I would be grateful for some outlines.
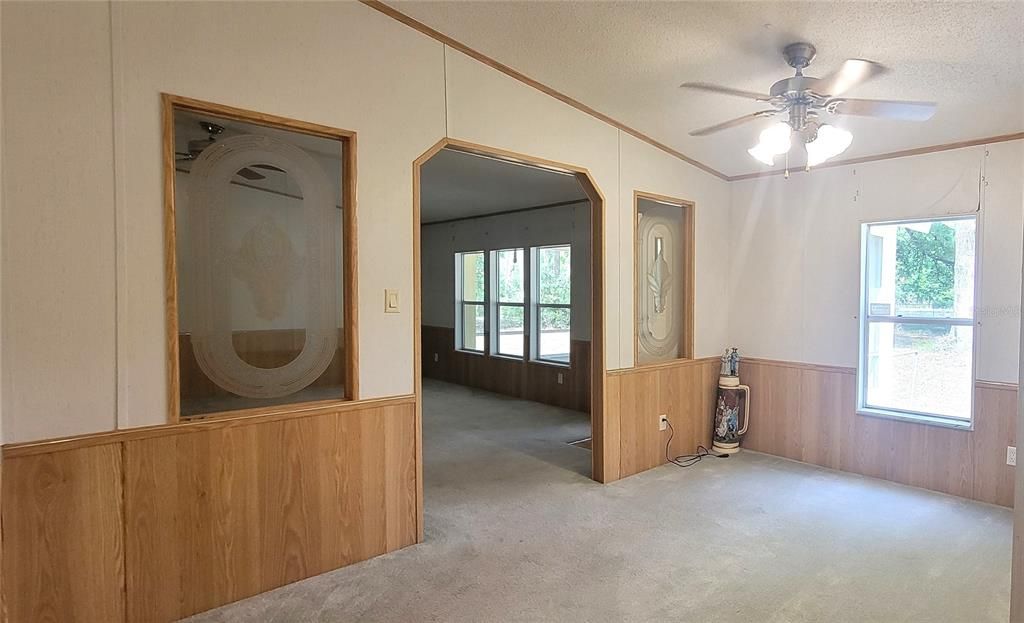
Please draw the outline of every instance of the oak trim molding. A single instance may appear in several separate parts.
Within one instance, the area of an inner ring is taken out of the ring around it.
[[[363,4],[401,23],[498,71],[640,140],[684,162],[727,182],[737,181],[785,174],[785,170],[781,169],[734,175],[727,175],[635,129],[488,56],[434,29],[379,0],[358,0]],[[1024,131],[1012,133],[872,155],[820,164],[813,169],[851,165],[909,156],[920,155],[1001,142],[1024,139]],[[790,172],[804,172],[802,168]]]
[[[417,398],[413,395],[400,396],[340,402],[328,401],[309,403],[302,409],[291,408],[274,413],[253,413],[156,425],[25,442],[3,444],[1,448],[3,460],[13,458],[57,452],[95,446],[195,432],[241,427],[278,421],[310,417],[332,413],[342,413],[372,408],[413,404]]]
[[[1011,391],[1015,392],[1018,391],[1018,385],[1014,383],[1000,382],[976,380],[975,385],[976,388],[983,389],[1007,391]]]
[[[764,358],[749,357],[745,357],[740,360],[742,376],[742,367],[743,363],[749,363],[765,365],[770,365],[832,373],[848,374],[855,375],[857,371],[856,367],[852,367],[824,364],[818,364],[788,360],[780,360]]]
[[[793,361],[768,359],[762,358],[748,357],[741,360],[741,364],[745,362],[754,364],[769,365],[806,370],[813,370],[821,372],[856,375],[857,371],[856,367],[851,367],[822,364],[816,364]],[[974,384],[975,388],[982,389],[1010,391],[1018,392],[1018,385],[1014,383],[1001,382],[976,379]]]
[[[613,369],[607,371],[607,376],[622,376],[639,373],[661,370],[697,366],[720,361],[719,357],[715,356],[686,359],[677,359],[664,362],[660,362],[639,366],[634,365],[634,367]]]
[[[591,388],[590,410],[593,441],[592,464],[592,479],[602,483],[617,479],[610,469],[613,452],[607,433],[605,396],[606,356],[604,345],[605,327],[605,239],[604,234],[605,198],[587,168],[448,137],[444,137],[429,148],[413,162],[413,199],[412,222],[413,227],[414,331],[414,381],[416,401],[417,437],[417,469],[422,471],[422,365],[421,342],[422,338],[421,315],[422,295],[421,288],[420,193],[422,165],[442,149],[449,149],[536,167],[575,176],[591,205]],[[419,478],[419,492],[420,541],[422,539],[422,478]]]
[[[344,198],[343,223],[343,268],[344,364],[345,397],[328,400],[209,414],[203,414],[203,418],[261,414],[281,415],[285,407],[296,413],[328,403],[336,405],[359,400],[358,375],[359,361],[358,330],[357,179],[357,134],[353,131],[161,92],[163,185],[164,211],[165,312],[168,380],[167,419],[170,424],[181,422],[180,405],[180,381],[179,322],[177,292],[177,250],[176,246],[174,112],[180,110],[207,114],[339,141],[342,147],[342,193]]]

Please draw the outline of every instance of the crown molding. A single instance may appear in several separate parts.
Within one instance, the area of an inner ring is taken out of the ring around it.
[[[977,146],[1024,139],[1024,132],[1012,133],[962,141],[897,151],[842,160],[825,162],[812,168],[811,171],[828,168],[854,165],[897,158],[921,155]],[[785,169],[774,169],[767,171],[738,175],[726,177],[729,182],[746,180],[785,174]],[[793,173],[803,173],[806,169],[800,168],[789,171]]]
[[[684,154],[623,123],[588,106],[577,100],[554,89],[434,29],[378,0],[359,0],[364,4],[480,62],[589,115],[661,150],[720,179],[728,181],[727,175]]]
[[[686,163],[727,182],[739,181],[785,174],[785,168],[730,176],[694,159],[643,133],[488,56],[426,25],[379,0],[358,0],[363,4],[388,16],[496,70],[622,131]],[[1024,131],[1013,133],[866,156],[824,163],[813,168],[817,169],[853,165],[896,158],[926,154],[988,144],[1024,139]],[[802,168],[791,172],[804,172]]]

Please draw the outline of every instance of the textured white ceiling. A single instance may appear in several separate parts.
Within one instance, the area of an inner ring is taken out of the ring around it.
[[[719,95],[690,92],[676,88],[684,81],[703,81],[763,92],[776,80],[793,75],[779,52],[786,43],[805,39],[818,47],[818,57],[806,74],[822,77],[846,58],[866,58],[886,64],[892,71],[847,93],[850,97],[938,101],[938,111],[931,121],[919,123],[844,117],[842,124],[854,133],[854,143],[841,158],[851,158],[1023,131],[1024,122],[1024,2],[736,2],[516,2],[478,1],[393,1],[390,5],[455,39],[726,174],[752,173],[762,167],[746,153],[767,121],[760,121],[707,138],[689,137],[686,132],[763,108],[757,103]]]
[[[446,149],[442,150],[424,164],[421,170],[421,222],[426,223],[456,218],[472,217],[586,198],[575,177]]]

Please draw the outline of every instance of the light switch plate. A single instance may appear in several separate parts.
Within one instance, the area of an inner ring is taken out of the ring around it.
[[[399,313],[399,306],[398,291],[394,289],[385,289],[385,313]]]

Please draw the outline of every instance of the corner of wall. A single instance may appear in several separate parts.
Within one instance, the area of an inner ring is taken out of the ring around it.
[[[4,178],[3,158],[5,139],[4,141],[6,124],[3,117],[3,102],[4,98],[3,77],[3,46],[2,41],[4,5],[0,4],[0,241],[3,239],[3,220],[4,198],[6,186]],[[0,446],[4,440],[4,427],[6,392],[4,391],[5,383],[4,351],[3,344],[7,341],[4,337],[5,329],[4,320],[3,271],[4,261],[2,249],[7,247],[0,242]],[[2,604],[0,602],[0,621],[4,620]],[[0,596],[2,596],[2,588],[0,588]]]

